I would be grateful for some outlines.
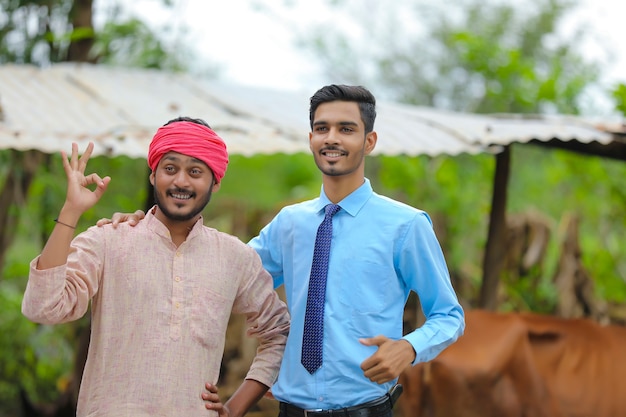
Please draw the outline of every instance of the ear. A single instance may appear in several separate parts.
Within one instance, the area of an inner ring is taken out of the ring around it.
[[[365,142],[365,154],[368,155],[373,151],[376,145],[377,141],[377,134],[374,130],[366,135]]]
[[[312,140],[312,132],[309,132],[309,147],[312,152],[311,142]]]
[[[212,191],[213,193],[218,191],[220,189],[221,183],[221,182],[219,183],[215,183],[212,187]]]
[[[151,171],[150,176],[149,174],[149,179],[152,186],[156,185],[155,184],[155,171]]]

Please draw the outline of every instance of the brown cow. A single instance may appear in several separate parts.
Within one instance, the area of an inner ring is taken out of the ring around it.
[[[405,389],[397,407],[403,417],[584,417],[614,417],[626,415],[626,386],[622,381],[626,376],[626,328],[618,326],[602,326],[587,319],[565,319],[529,313],[494,313],[478,310],[466,311],[466,330],[464,335],[432,361],[408,369],[399,379]]]

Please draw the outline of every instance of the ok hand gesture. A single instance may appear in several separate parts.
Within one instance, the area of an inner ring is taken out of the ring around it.
[[[69,161],[66,152],[61,152],[64,168],[67,178],[67,194],[64,209],[75,215],[79,216],[97,203],[104,193],[110,181],[110,177],[100,178],[99,174],[93,173],[85,176],[85,170],[94,148],[94,144],[90,142],[82,156],[78,157],[78,145],[72,142],[72,152]],[[95,184],[96,188],[92,191],[88,186]]]

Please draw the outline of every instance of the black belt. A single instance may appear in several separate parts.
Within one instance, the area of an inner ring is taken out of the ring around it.
[[[355,406],[344,408],[329,410],[306,410],[285,402],[280,402],[280,411],[284,417],[378,417],[389,413],[392,409],[395,402],[402,391],[402,386],[397,383],[390,392],[383,396],[374,400]]]

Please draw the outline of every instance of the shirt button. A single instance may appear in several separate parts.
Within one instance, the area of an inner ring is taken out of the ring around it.
[[[176,302],[178,303],[175,303],[175,308],[178,308],[176,309],[180,308],[180,303]]]
[[[176,282],[180,282],[181,278],[178,276],[176,276],[175,279]]]
[[[176,257],[180,257],[181,255],[181,254],[178,250],[175,255]]]
[[[318,402],[319,400],[320,402],[324,400],[324,397],[319,396],[321,397],[318,398]]]

